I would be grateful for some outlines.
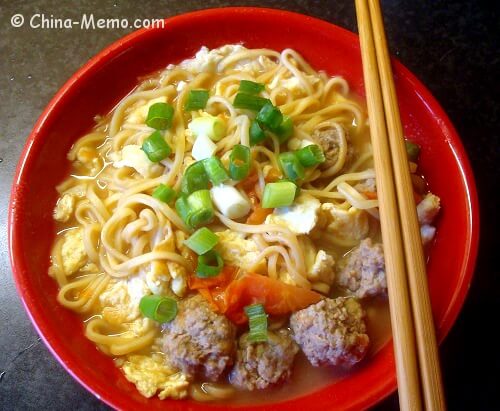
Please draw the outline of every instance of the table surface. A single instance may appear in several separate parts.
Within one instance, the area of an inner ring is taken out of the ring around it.
[[[327,1],[285,0],[234,1],[206,0],[166,1],[142,0],[138,2],[85,0],[75,3],[52,0],[29,2],[0,0],[0,117],[2,124],[0,133],[0,409],[39,409],[64,410],[69,407],[82,410],[108,409],[71,378],[50,354],[34,330],[16,293],[9,262],[7,242],[7,207],[14,170],[26,138],[38,116],[59,87],[89,58],[130,30],[37,30],[27,27],[13,28],[10,21],[13,14],[22,13],[27,19],[37,12],[58,18],[78,18],[84,13],[95,13],[95,18],[154,18],[171,16],[192,10],[229,5],[253,5],[287,9],[315,16],[356,32],[354,5],[350,0]],[[475,277],[467,300],[458,320],[440,349],[445,386],[450,409],[500,409],[498,394],[500,363],[494,337],[487,334],[500,307],[499,269],[494,264],[494,257],[497,196],[492,193],[498,189],[499,127],[498,80],[500,55],[498,47],[500,19],[498,6],[486,1],[396,1],[383,1],[387,32],[392,53],[422,80],[441,103],[459,132],[471,160],[479,188],[482,224],[481,245]],[[398,409],[397,398],[394,394],[379,405],[376,409]]]

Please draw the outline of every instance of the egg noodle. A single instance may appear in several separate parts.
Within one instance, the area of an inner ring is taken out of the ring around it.
[[[67,206],[72,215],[64,219],[52,250],[50,273],[59,285],[58,303],[84,316],[85,336],[95,343],[103,353],[112,356],[143,395],[179,398],[190,396],[201,401],[227,398],[232,392],[228,385],[214,383],[192,384],[176,371],[163,365],[161,349],[156,342],[162,331],[160,325],[138,315],[137,302],[141,295],[152,293],[182,298],[189,292],[188,277],[195,270],[190,250],[183,243],[191,232],[172,206],[151,196],[152,191],[162,183],[179,190],[185,169],[194,161],[192,156],[193,138],[188,126],[192,119],[209,114],[223,119],[226,125],[226,135],[216,143],[216,154],[226,165],[234,144],[250,146],[249,127],[255,113],[232,106],[242,79],[266,85],[261,94],[293,120],[294,130],[292,138],[282,145],[273,133],[265,143],[251,147],[252,168],[257,175],[253,193],[260,202],[269,173],[281,174],[278,158],[279,152],[300,148],[303,141],[314,142],[321,130],[334,130],[339,140],[334,162],[307,168],[301,187],[301,195],[312,197],[344,212],[354,209],[363,210],[377,218],[377,201],[356,188],[355,184],[374,178],[371,147],[367,138],[367,118],[364,108],[352,94],[346,80],[315,71],[295,50],[247,49],[241,46],[225,46],[209,52],[218,59],[197,69],[195,58],[170,67],[145,79],[106,116],[98,118],[95,128],[76,142],[68,154],[73,168],[70,176],[56,188],[61,196],[57,207]],[[341,248],[344,252],[360,242],[358,238],[344,238],[322,231],[305,235],[296,234],[288,226],[272,222],[249,224],[245,218],[234,220],[216,211],[213,231],[229,230],[254,243],[254,257],[248,268],[294,285],[328,293],[331,285],[324,280],[308,276],[308,249],[315,249],[319,240],[325,249]],[[148,108],[156,101],[169,103],[175,108],[172,126],[165,133],[165,138],[172,149],[172,156],[141,171],[140,167],[118,166],[124,146],[141,146],[153,130],[144,123]],[[210,96],[204,110],[185,112],[184,107],[189,91],[196,89],[209,89]],[[72,236],[76,243],[83,242],[84,253],[66,242]],[[140,372],[157,382],[150,388],[139,376]],[[139,283],[139,298],[131,290]],[[140,362],[151,361],[148,368]],[[350,155],[353,145],[356,149],[355,155]]]

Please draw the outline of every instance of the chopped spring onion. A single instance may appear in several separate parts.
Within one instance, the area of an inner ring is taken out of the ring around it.
[[[279,162],[282,169],[287,178],[293,181],[303,178],[305,175],[305,171],[303,166],[294,152],[284,152],[279,155]]]
[[[278,182],[290,182],[297,186],[296,187],[295,197],[296,199],[298,195],[299,196],[301,189],[301,188],[292,181],[286,178],[282,178],[277,181]]]
[[[207,103],[209,96],[208,90],[190,90],[184,108],[185,111],[192,111],[197,110],[204,109]]]
[[[217,244],[219,237],[209,229],[203,226],[190,236],[184,243],[191,249],[199,255],[204,254],[213,248]]]
[[[324,154],[321,148],[315,144],[311,144],[313,145],[308,145],[295,152],[295,153],[301,164],[305,167],[310,167],[315,166],[324,162],[325,158]]]
[[[265,185],[262,200],[262,208],[272,208],[290,206],[293,202],[295,198],[297,189],[297,185],[295,183],[288,181],[281,181],[273,183],[269,183]]]
[[[196,276],[200,278],[207,278],[217,276],[222,270],[224,266],[224,262],[221,256],[216,250],[211,250],[198,257],[198,263],[196,269]]]
[[[275,132],[281,124],[283,120],[283,116],[280,110],[271,103],[267,103],[267,104],[263,106],[257,115],[256,120],[262,125]]]
[[[207,136],[203,134],[197,136],[192,148],[191,154],[194,159],[198,160],[202,160],[212,156],[217,150],[217,145]]]
[[[202,189],[194,192],[187,197],[188,214],[187,215],[186,224],[191,227],[194,228],[204,224],[211,222],[214,216],[214,210],[212,202],[210,195],[210,191],[206,189]]]
[[[406,150],[409,160],[416,162],[418,159],[420,152],[421,147],[417,144],[407,140],[405,140]]]
[[[209,184],[209,178],[206,173],[204,165],[202,161],[197,161],[189,166],[185,171],[184,175],[181,182],[181,192],[186,194],[190,194],[195,191],[203,189],[207,189]]]
[[[250,169],[250,148],[246,146],[240,144],[236,144],[233,148],[230,155],[229,160],[229,173],[232,179],[237,180],[241,180],[248,176]]]
[[[292,120],[289,116],[285,115],[283,116],[283,120],[281,123],[275,131],[278,137],[280,143],[282,143],[289,139],[292,136],[293,132],[293,122]]]
[[[175,190],[163,184],[161,184],[153,191],[152,196],[153,197],[163,202],[168,203],[173,200],[176,194]]]
[[[212,187],[210,191],[212,199],[215,205],[223,215],[231,219],[238,219],[244,217],[250,212],[252,204],[251,203],[247,196],[243,195],[241,192],[231,185],[226,184],[222,184],[217,186]]]
[[[178,198],[175,203],[175,207],[178,214],[185,223],[187,224],[189,212],[189,206],[187,200],[187,195],[186,195],[182,193],[181,194]]]
[[[239,91],[243,93],[254,94],[258,94],[263,91],[264,91],[266,85],[247,80],[241,80],[239,88]]]
[[[155,129],[159,130],[163,130],[167,129],[171,126],[174,113],[174,108],[170,104],[166,103],[159,102],[152,105],[149,108],[146,120],[146,125]]]
[[[229,177],[220,159],[216,156],[212,156],[203,160],[203,164],[207,175],[214,186],[218,185],[226,181]]]
[[[224,137],[226,130],[226,125],[224,121],[219,117],[208,115],[204,115],[194,119],[189,123],[188,127],[196,137],[202,134],[207,136],[214,141],[218,141]]]
[[[155,131],[147,138],[143,141],[142,149],[146,154],[150,161],[155,162],[159,162],[166,158],[170,155],[172,150],[168,144],[165,140],[160,131]]]
[[[253,111],[258,111],[262,109],[266,104],[271,104],[270,100],[265,98],[249,94],[239,92],[235,97],[233,104],[235,108],[252,110]]]
[[[249,323],[249,330],[248,341],[253,342],[264,342],[268,340],[267,327],[268,329],[267,315],[262,304],[255,304],[244,307],[245,314],[247,315]]]
[[[249,129],[250,143],[251,146],[255,145],[265,140],[267,136],[265,132],[260,126],[257,121],[253,120],[251,124]]]
[[[147,295],[142,297],[139,304],[139,308],[143,316],[150,318],[160,323],[164,323],[172,321],[176,317],[177,313],[177,302],[173,298],[157,295]]]

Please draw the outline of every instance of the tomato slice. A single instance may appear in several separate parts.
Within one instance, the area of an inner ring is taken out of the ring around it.
[[[243,308],[248,305],[258,303],[263,304],[267,314],[279,316],[288,314],[302,309],[317,302],[322,298],[319,293],[306,289],[284,283],[278,280],[272,279],[268,277],[253,273],[247,273],[241,278],[230,283],[223,293],[212,294],[212,297],[219,308],[228,318],[237,324],[241,324],[247,321]]]

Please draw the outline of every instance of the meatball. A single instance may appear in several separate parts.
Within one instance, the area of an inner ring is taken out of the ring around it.
[[[293,314],[290,319],[290,324],[294,338],[301,348],[306,356],[313,366],[321,366],[326,365],[350,367],[359,362],[366,354],[370,340],[366,332],[366,326],[364,322],[364,312],[360,304],[353,297],[339,297],[335,299],[324,299],[319,302]]]
[[[340,125],[336,125],[335,127],[324,129],[314,131],[311,137],[323,149],[325,157],[325,161],[320,167],[324,169],[332,167],[337,163],[340,149],[341,134],[344,133],[348,145],[345,163],[345,165],[349,164],[353,156],[353,147],[350,143],[350,139],[346,130]]]
[[[235,337],[236,331],[234,325],[225,317],[214,312],[211,307],[202,296],[198,295],[179,302],[178,307],[178,313],[175,319],[164,326],[163,347],[169,365],[180,370],[189,377],[199,376],[215,382],[228,366],[232,365],[235,348]]]
[[[359,298],[371,297],[376,295],[387,296],[387,285],[385,271],[385,264],[382,245],[378,243],[373,245],[370,237],[361,241],[358,247],[352,250],[339,265],[342,267],[337,276],[336,280],[338,285],[346,290],[351,294]]]
[[[231,382],[238,387],[249,390],[262,389],[274,384],[287,380],[290,376],[294,359],[299,349],[297,345],[292,339],[288,330],[283,329],[276,332],[268,332],[269,338],[267,342],[253,343],[249,342],[244,334],[240,340],[240,346],[237,353],[237,359],[234,367],[230,375]]]

